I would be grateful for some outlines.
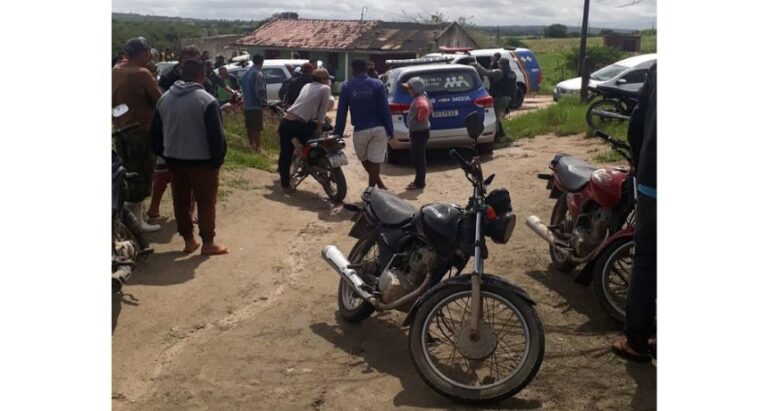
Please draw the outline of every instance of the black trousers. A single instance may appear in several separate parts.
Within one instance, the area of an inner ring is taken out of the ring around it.
[[[429,138],[430,132],[429,130],[424,130],[422,131],[415,131],[410,133],[410,157],[415,169],[415,175],[414,184],[419,187],[425,187],[426,169],[426,145]]]
[[[655,333],[656,310],[657,276],[656,199],[639,194],[636,209],[635,251],[628,295],[624,332],[630,345],[639,352],[648,352],[648,339]]]
[[[290,167],[292,158],[294,151],[294,146],[291,142],[292,137],[299,138],[302,143],[306,143],[312,135],[315,127],[315,123],[306,123],[295,120],[288,120],[282,119],[278,128],[278,132],[280,139],[280,152],[278,162],[278,169],[282,187],[288,187],[290,183]]]

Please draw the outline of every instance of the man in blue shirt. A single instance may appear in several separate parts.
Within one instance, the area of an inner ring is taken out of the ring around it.
[[[382,82],[367,75],[367,61],[360,59],[356,59],[351,62],[353,77],[343,83],[340,93],[335,125],[334,134],[342,135],[345,127],[348,108],[351,115],[351,122],[354,128],[353,137],[353,142],[356,154],[369,176],[368,187],[377,186],[382,189],[386,189],[380,175],[380,165],[385,159],[388,141],[393,135],[393,126],[387,99],[387,93]]]
[[[243,76],[241,83],[244,104],[245,124],[251,147],[256,152],[263,153],[261,146],[261,132],[263,128],[263,113],[262,108],[267,102],[267,98],[266,83],[261,68],[264,62],[264,57],[257,54],[252,57],[253,65],[246,72]]]

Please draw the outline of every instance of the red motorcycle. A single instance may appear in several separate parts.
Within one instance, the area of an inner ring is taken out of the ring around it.
[[[634,227],[634,210],[636,195],[635,179],[629,168],[620,166],[597,168],[588,163],[565,154],[557,154],[550,164],[551,174],[538,174],[539,178],[546,180],[551,198],[557,198],[548,226],[536,216],[527,217],[526,225],[548,242],[552,263],[558,270],[569,272],[581,264],[585,264],[574,279],[577,283],[587,286],[591,284],[601,305],[614,318],[623,323],[625,316],[625,308],[632,262]],[[595,134],[604,140],[632,165],[631,149],[629,145],[598,130]]]

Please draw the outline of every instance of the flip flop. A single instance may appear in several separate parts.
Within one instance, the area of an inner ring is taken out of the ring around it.
[[[410,183],[409,185],[404,188],[407,190],[422,190],[426,187],[424,186],[419,186],[413,183]]]
[[[618,356],[627,360],[639,363],[646,363],[651,362],[651,356],[647,354],[635,354],[628,351],[629,344],[627,340],[623,339],[614,342],[611,347],[613,352]]]

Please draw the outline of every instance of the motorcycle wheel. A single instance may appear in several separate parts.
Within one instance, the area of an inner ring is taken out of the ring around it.
[[[621,238],[610,245],[601,253],[596,262],[593,273],[592,287],[600,304],[611,317],[622,323],[626,320],[626,306],[633,263],[634,249],[634,238]]]
[[[335,168],[330,166],[330,165],[326,159],[322,159],[317,167],[319,171],[312,174],[321,185],[331,201],[335,203],[341,203],[346,196],[347,188],[346,180],[341,167]]]
[[[602,111],[625,115],[625,113],[620,102],[612,99],[603,99],[595,102],[590,105],[587,111],[586,120],[591,129],[604,129],[607,125],[620,123],[625,120],[622,120],[606,117],[599,114],[597,112]]]
[[[409,331],[409,349],[411,358],[423,380],[438,393],[456,402],[475,403],[497,401],[514,395],[524,388],[536,375],[542,362],[545,349],[544,333],[538,315],[530,304],[508,288],[484,285],[482,291],[483,316],[480,331],[481,338],[476,342],[469,339],[469,311],[464,308],[471,302],[471,286],[467,284],[456,284],[440,290],[423,302],[416,314]]]
[[[354,323],[360,322],[368,318],[375,310],[374,306],[358,297],[349,285],[344,280],[340,278],[338,290],[338,304],[340,315],[345,320]],[[379,249],[374,236],[371,236],[360,239],[351,250],[348,260],[353,264],[361,264],[364,266],[357,272],[366,282],[378,272]]]
[[[567,206],[567,193],[563,193],[558,199],[555,204],[551,216],[550,225],[560,225],[564,226],[565,230],[569,231],[573,229],[573,222],[569,214]],[[568,257],[570,256],[557,250],[554,246],[550,245],[549,247],[549,251],[552,263],[555,267],[557,269],[564,272],[569,272],[577,265]]]

